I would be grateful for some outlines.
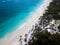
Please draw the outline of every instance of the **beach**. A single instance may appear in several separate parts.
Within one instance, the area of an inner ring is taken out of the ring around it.
[[[16,42],[18,42],[20,35],[23,35],[29,32],[30,29],[31,31],[33,24],[34,26],[37,22],[38,24],[38,18],[39,20],[40,16],[43,16],[43,14],[47,8],[48,5],[49,7],[49,5],[52,0],[46,0],[38,7],[37,7],[35,11],[30,13],[30,16],[29,16],[27,21],[23,24],[17,27],[19,28],[16,28],[16,31],[15,31],[10,34],[9,33],[7,37],[6,35],[3,39],[0,40],[0,45],[15,45]]]

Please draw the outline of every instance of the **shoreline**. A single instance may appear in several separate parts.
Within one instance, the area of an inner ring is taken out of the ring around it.
[[[37,22],[38,24],[38,19],[41,17],[39,16],[43,16],[43,14],[47,8],[48,5],[49,7],[49,3],[53,0],[46,0],[37,8],[38,9],[33,12],[34,13],[29,14],[32,16],[28,17],[28,20],[21,26],[17,29],[16,30],[16,31],[11,33],[9,36],[5,36],[4,39],[0,40],[0,45],[14,45],[14,43],[18,41],[19,40],[19,36],[22,35],[23,35],[29,32],[30,29],[31,31],[33,24],[34,26]],[[13,36],[11,35],[14,34]],[[30,19],[30,17],[31,17],[31,18]],[[10,37],[11,36],[13,37]],[[4,43],[5,44],[3,44],[3,43]]]

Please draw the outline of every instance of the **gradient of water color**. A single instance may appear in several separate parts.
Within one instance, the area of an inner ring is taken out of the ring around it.
[[[42,0],[0,0],[0,38],[3,38],[6,34],[7,36],[7,33],[14,31],[13,29],[20,23],[24,22],[29,15],[29,14],[31,11],[35,11],[34,10],[38,5],[39,4],[44,1]]]

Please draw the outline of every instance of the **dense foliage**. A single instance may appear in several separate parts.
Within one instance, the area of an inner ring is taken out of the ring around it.
[[[50,7],[49,5],[48,8],[45,13],[44,16],[48,17],[49,18],[53,17],[55,19],[60,19],[60,0],[52,0],[54,1],[50,3]]]
[[[34,34],[32,39],[29,43],[29,45],[60,45],[60,34],[57,33],[52,35],[49,33],[44,31],[42,32],[39,31],[35,33]]]
[[[58,28],[60,32],[60,24],[58,27]]]
[[[34,29],[32,36],[33,34],[32,40],[30,40],[29,45],[60,45],[60,34],[56,33],[55,34],[51,34],[46,30],[42,30],[38,27],[39,28],[35,28],[35,31]]]
[[[33,34],[33,36],[29,43],[27,44],[32,45],[60,45],[60,34],[56,33],[57,34],[50,34],[47,30],[43,31],[38,27],[37,29],[36,27],[37,27],[36,25],[35,29],[33,32],[32,36]],[[45,13],[43,17],[48,20],[55,19],[56,20],[60,19],[60,0],[53,0],[48,7],[48,8]],[[60,25],[58,28],[60,29]]]

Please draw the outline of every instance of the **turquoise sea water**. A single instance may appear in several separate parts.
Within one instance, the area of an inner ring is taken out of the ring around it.
[[[38,5],[39,4],[43,2],[43,0],[0,0],[0,38],[2,38],[6,35],[8,34],[6,33],[9,33],[15,30],[13,30],[17,25],[18,27],[19,22],[20,23],[22,24],[22,22],[24,22],[29,15],[29,14],[31,11],[35,11],[34,10]]]

